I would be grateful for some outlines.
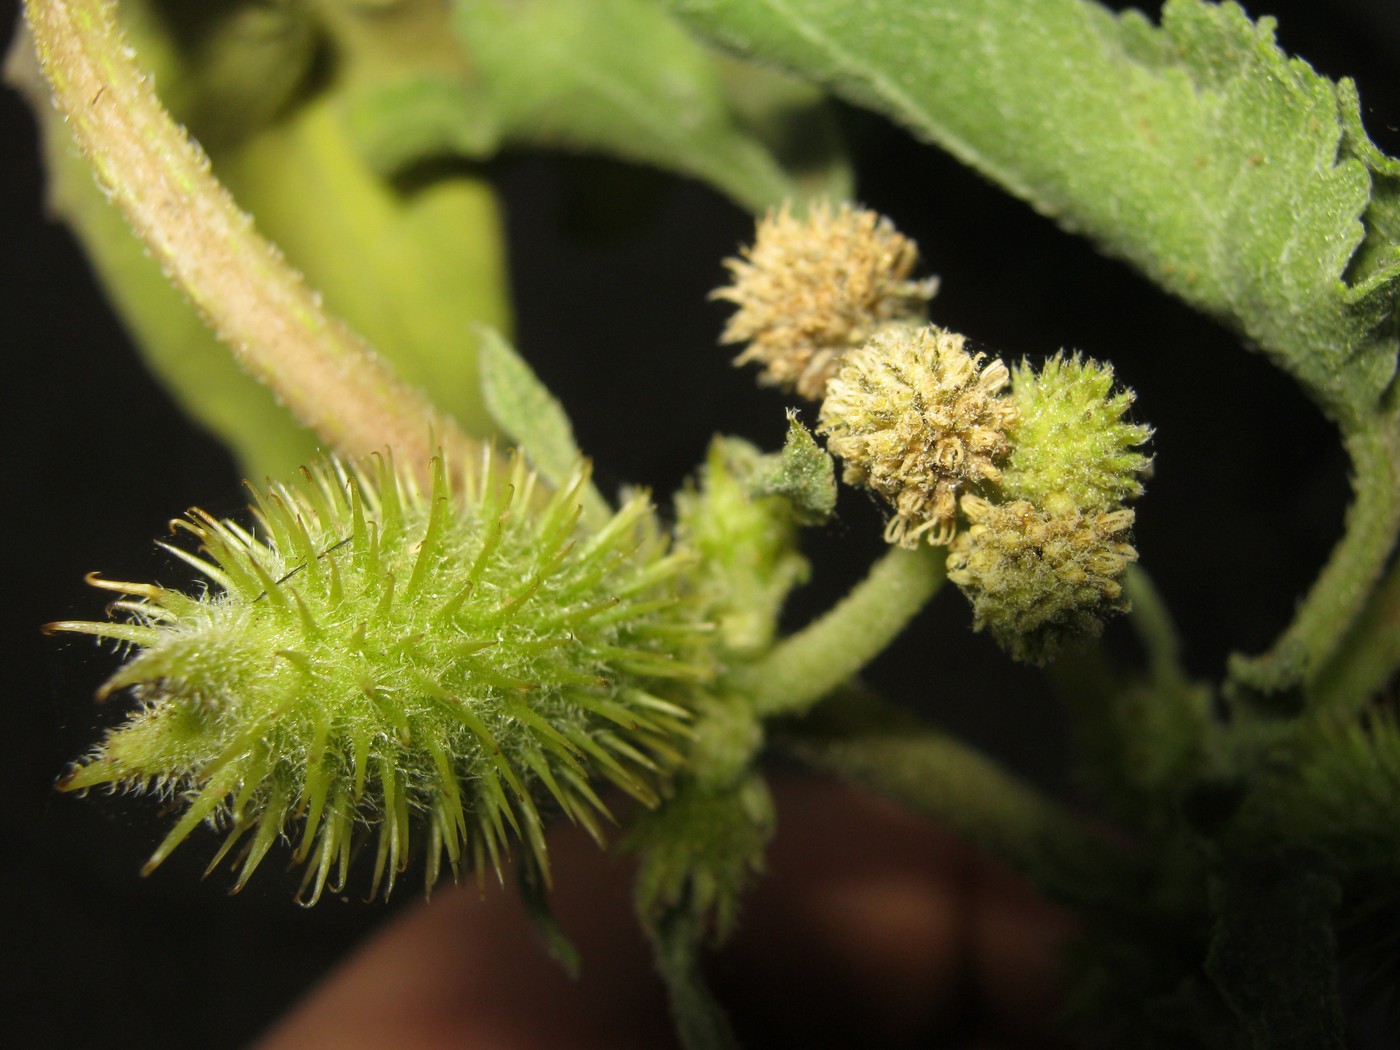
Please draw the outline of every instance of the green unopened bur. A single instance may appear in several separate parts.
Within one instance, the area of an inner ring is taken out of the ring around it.
[[[691,685],[707,675],[706,628],[681,588],[687,560],[672,554],[645,495],[635,494],[596,532],[579,527],[579,495],[589,478],[584,463],[551,494],[519,458],[488,457],[458,477],[438,458],[426,493],[384,458],[359,465],[330,460],[304,470],[300,482],[256,495],[254,531],[196,510],[174,525],[200,542],[199,552],[169,546],[212,585],[198,597],[158,586],[91,579],[93,585],[125,595],[113,607],[125,622],[56,622],[49,629],[95,635],[131,645],[135,653],[102,687],[103,695],[130,689],[137,710],[62,780],[65,791],[108,785],[181,799],[184,811],[146,865],[151,871],[204,822],[226,835],[212,865],[231,857],[240,887],[282,838],[290,841],[293,861],[306,866],[300,895],[308,903],[346,886],[352,855],[371,858],[370,895],[389,892],[420,846],[431,886],[445,859],[450,870],[498,868],[516,839],[547,874],[543,825],[554,810],[596,832],[610,814],[589,783],[598,776],[649,806],[685,752]]]

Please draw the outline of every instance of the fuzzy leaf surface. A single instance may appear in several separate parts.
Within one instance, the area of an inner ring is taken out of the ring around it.
[[[1071,231],[1082,233],[1194,306],[1231,324],[1298,380],[1330,415],[1346,427],[1366,418],[1395,371],[1396,333],[1393,312],[1400,273],[1395,200],[1400,164],[1380,153],[1361,130],[1354,87],[1331,82],[1275,46],[1271,19],[1252,23],[1237,5],[1167,0],[1160,29],[1134,11],[1118,16],[1089,0],[893,0],[859,5],[837,0],[669,0],[692,25],[741,53],[800,72],[849,100],[889,116],[957,156]]]
[[[601,152],[705,180],[744,206],[757,211],[788,198],[817,193],[844,197],[849,191],[849,175],[817,93],[806,85],[770,71],[739,67],[696,42],[656,0],[459,0],[454,7],[454,26],[472,60],[502,142]]]

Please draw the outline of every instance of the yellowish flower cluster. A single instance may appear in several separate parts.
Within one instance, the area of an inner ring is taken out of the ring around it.
[[[1018,418],[1013,402],[1004,395],[1010,375],[1003,361],[967,352],[963,336],[929,325],[914,329],[887,330],[876,335],[867,345],[848,354],[830,384],[820,412],[818,432],[828,435],[828,449],[844,462],[844,481],[876,491],[895,510],[884,533],[888,541],[911,549],[924,540],[935,545],[947,545],[955,535],[959,488],[965,485],[1000,480],[999,463],[1009,453],[1008,431]]]
[[[748,343],[735,364],[757,362],[763,366],[762,382],[792,390],[808,400],[820,401],[844,354],[864,344],[886,325],[920,324],[937,286],[937,279],[911,280],[919,256],[916,243],[897,232],[888,219],[845,202],[835,208],[824,202],[813,205],[804,217],[795,216],[787,205],[769,214],[758,223],[754,244],[742,251],[741,258],[726,260],[733,283],[714,292],[712,296],[738,305],[722,335],[723,343]]]
[[[749,342],[737,362],[762,361],[765,380],[821,402],[817,430],[843,464],[843,480],[877,493],[892,509],[884,539],[903,547],[951,545],[947,573],[973,603],[975,627],[988,629],[1016,658],[1044,664],[1071,638],[1099,634],[1105,617],[1128,608],[1118,579],[1138,555],[1126,538],[1135,516],[1123,504],[1139,495],[1151,458],[1138,450],[1152,430],[1124,418],[1135,397],[1131,390],[1115,390],[1113,368],[1079,356],[1055,355],[1038,370],[1023,362],[1013,374],[1002,360],[967,350],[966,338],[924,320],[934,282],[910,280],[918,252],[887,220],[867,210],[818,205],[803,220],[784,209],[760,221],[754,246],[728,264],[735,282],[714,294],[740,305],[724,333],[725,342]]]

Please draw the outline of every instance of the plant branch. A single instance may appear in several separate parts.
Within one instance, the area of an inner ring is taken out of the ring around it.
[[[1349,713],[1357,712],[1381,690],[1400,667],[1400,559],[1395,559],[1378,587],[1372,593],[1368,604],[1323,670],[1315,678],[1314,690],[1319,708]]]
[[[1400,388],[1394,388],[1374,418],[1343,435],[1353,467],[1354,500],[1348,510],[1344,534],[1301,605],[1295,619],[1266,654],[1251,658],[1233,657],[1230,672],[1233,682],[1267,693],[1299,684],[1315,687],[1353,622],[1361,615],[1395,547],[1400,524]]]
[[[1148,573],[1139,566],[1129,566],[1124,578],[1124,588],[1132,604],[1130,616],[1132,625],[1145,652],[1151,677],[1158,686],[1181,684],[1187,679],[1181,663],[1180,641],[1175,622],[1161,594]]]
[[[850,679],[885,649],[938,591],[945,577],[946,551],[922,545],[914,551],[893,547],[835,607],[799,632],[784,640],[759,663],[736,672],[729,681],[734,690],[749,697],[755,711],[760,717],[803,711]]]
[[[476,443],[421,395],[402,384],[365,341],[322,307],[319,297],[239,208],[211,172],[208,159],[166,113],[121,35],[110,0],[27,0],[25,10],[42,68],[79,147],[111,199],[122,209],[138,236],[249,373],[270,388],[294,415],[340,452],[358,456],[389,446],[403,465],[425,472],[431,455],[439,446],[459,462],[469,457]]]
[[[1102,884],[1103,872],[1125,873],[1126,858],[1105,834],[1101,834],[973,748],[895,708],[866,691],[847,688],[804,718],[780,721],[774,734],[776,746],[811,766],[864,785],[943,825],[998,859],[1023,872],[1056,898],[1071,899],[1088,885]]]

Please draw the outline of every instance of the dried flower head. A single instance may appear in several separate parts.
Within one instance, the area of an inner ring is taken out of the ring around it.
[[[168,548],[212,581],[212,592],[192,595],[154,585],[91,580],[126,597],[114,603],[127,623],[63,622],[50,628],[118,640],[137,651],[103,686],[102,695],[129,688],[140,706],[60,784],[67,791],[102,785],[157,792],[181,802],[184,812],[146,865],[152,870],[202,822],[227,833],[214,864],[239,845],[239,888],[279,839],[294,839],[293,860],[307,865],[301,893],[313,903],[327,885],[339,892],[362,839],[373,839],[372,893],[389,891],[421,841],[431,886],[445,854],[452,869],[498,867],[513,837],[526,843],[528,860],[547,873],[542,823],[550,805],[594,832],[606,810],[589,782],[596,773],[649,805],[657,800],[657,780],[683,759],[676,743],[687,730],[686,685],[704,671],[691,659],[705,634],[678,593],[684,558],[669,553],[646,498],[636,494],[597,532],[580,529],[577,503],[587,468],[547,495],[518,457],[506,465],[489,458],[458,485],[438,459],[429,493],[383,460],[359,467],[331,461],[305,471],[302,481],[255,497],[259,534],[196,510],[173,525],[198,539],[202,554]]]
[[[820,410],[818,432],[827,435],[829,451],[844,461],[844,481],[877,491],[896,511],[885,531],[887,541],[912,549],[923,539],[934,545],[948,544],[956,532],[957,495],[967,483],[996,482],[1000,477],[999,463],[1009,451],[1007,432],[1017,419],[1014,405],[1003,393],[1010,379],[1004,362],[966,351],[964,337],[929,324],[920,328],[889,329],[876,335],[867,345],[847,355]]]
[[[1114,377],[1112,366],[1079,356],[1055,355],[1037,372],[1024,360],[1013,372],[1012,386],[1018,417],[1013,450],[1004,470],[1002,492],[1044,507],[1054,495],[1063,494],[1082,512],[1104,512],[1142,494],[1141,477],[1150,468],[1151,458],[1135,449],[1151,437],[1151,427],[1125,421],[1125,415],[1136,397],[1132,390],[1113,391]]]
[[[793,390],[809,400],[819,401],[843,354],[867,342],[881,328],[890,324],[919,324],[926,318],[926,304],[936,291],[937,279],[910,280],[919,257],[916,243],[897,232],[888,219],[845,202],[834,209],[826,202],[814,204],[805,217],[795,217],[787,205],[759,220],[753,246],[743,250],[741,258],[725,261],[734,283],[713,293],[714,297],[735,303],[739,308],[723,331],[722,342],[750,344],[735,363],[759,362],[763,367],[762,382]]]
[[[1021,499],[998,505],[968,494],[960,501],[971,526],[954,540],[947,562],[948,576],[973,603],[975,630],[987,629],[1015,659],[1039,665],[1050,662],[1068,640],[1101,635],[1105,617],[1129,608],[1118,579],[1127,566],[1137,560],[1137,552],[1125,538],[1134,518],[1133,511],[1081,512],[1063,497],[1052,500],[1052,510],[1042,510]]]

